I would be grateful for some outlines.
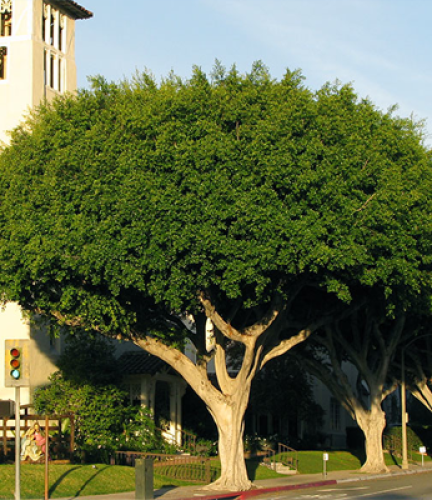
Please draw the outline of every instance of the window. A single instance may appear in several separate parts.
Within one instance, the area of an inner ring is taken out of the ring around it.
[[[12,36],[12,0],[0,0],[0,36]]]
[[[54,45],[55,24],[55,17],[54,12],[55,11],[51,10],[50,17],[49,37],[49,41],[50,45]]]
[[[46,32],[47,14],[47,7],[48,6],[44,5],[42,17],[42,40],[45,41],[46,39]]]
[[[49,86],[52,88],[54,88],[55,78],[55,58],[53,54],[51,53],[49,57],[50,62],[49,67]]]
[[[47,52],[45,49],[44,54],[44,84],[47,85],[48,83],[47,66]]]
[[[331,398],[330,403],[331,425],[332,430],[340,430],[341,422],[341,406],[339,402],[334,398]]]
[[[5,80],[7,75],[6,73],[7,63],[7,48],[5,47],[0,47],[0,80]]]
[[[58,70],[57,79],[57,89],[59,92],[63,92],[62,70],[63,65],[62,63],[62,59],[59,58],[58,61],[58,67],[57,72]]]
[[[42,38],[46,45],[45,50],[44,75],[45,85],[58,92],[64,92],[66,88],[66,83],[65,79],[66,71],[66,64],[63,58],[66,47],[66,16],[62,14],[57,10],[52,7],[52,5],[45,3],[43,8],[42,25]]]
[[[65,24],[66,20],[64,15],[60,15],[59,27],[58,32],[58,49],[63,52],[64,52],[65,43],[64,39],[65,31]]]

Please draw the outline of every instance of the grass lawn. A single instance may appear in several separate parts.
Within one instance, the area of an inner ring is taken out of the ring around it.
[[[388,465],[401,465],[402,463],[402,458],[390,455],[391,454],[386,453],[385,456],[387,466]],[[420,453],[413,453],[412,456],[412,460],[417,463],[420,464],[422,463],[422,458]],[[424,455],[424,463],[430,462],[432,461],[432,457],[426,455],[425,457]],[[408,461],[410,462],[410,458]]]
[[[135,489],[135,470],[131,467],[98,464],[96,465],[50,465],[49,472],[50,498],[68,497],[132,491]],[[44,489],[45,465],[41,465],[23,465],[21,469],[21,495],[22,499],[44,498]],[[14,499],[15,470],[14,465],[0,465],[0,500]],[[155,490],[164,487],[185,485],[189,483],[169,479],[155,475],[154,480]]]
[[[133,467],[104,465],[103,463],[95,465],[49,465],[49,472],[50,498],[67,497],[104,494],[105,493],[118,493],[135,490],[135,471]],[[45,465],[21,465],[21,495],[22,499],[44,498],[44,485]],[[14,498],[15,470],[14,465],[0,465],[0,500],[6,499],[10,500]],[[249,475],[253,479],[266,479],[280,476],[266,467],[259,466],[259,461],[251,460],[247,462]],[[168,478],[154,474],[154,489],[159,489],[164,487],[183,486],[195,483]],[[213,466],[217,469],[219,464],[215,461]]]
[[[135,471],[132,467],[98,464],[96,465],[50,465],[49,472],[50,498],[69,497],[133,491],[135,487]],[[23,500],[40,498],[44,498],[44,483],[45,465],[23,465],[21,469],[21,496]],[[359,470],[362,462],[361,454],[355,454],[345,451],[334,451],[329,453],[329,460],[327,464],[327,471],[346,470]],[[298,472],[302,474],[321,473],[323,469],[323,451],[298,451]],[[0,465],[0,500],[10,500],[14,499],[15,469],[13,465]],[[260,459],[250,459],[246,461],[249,477],[253,480],[268,479],[281,476],[274,471],[260,465]],[[166,487],[184,486],[192,483],[168,478],[155,474],[154,479],[154,485],[155,489]],[[389,454],[385,454],[386,462],[389,466],[400,463],[400,459],[394,459]],[[212,464],[212,468],[218,468],[219,464],[216,459]],[[414,459],[421,463],[421,455],[415,455]],[[431,457],[425,457],[425,461],[431,461]]]
[[[360,469],[362,461],[360,457],[347,451],[334,451],[332,452],[328,452],[329,456],[326,466],[328,472],[339,470],[355,470]],[[298,462],[298,472],[301,474],[306,474],[319,473],[323,471],[323,451],[299,451],[297,456]]]
[[[328,452],[329,456],[326,466],[327,472],[342,470],[359,470],[365,458],[363,450],[358,452],[338,451],[332,451]],[[298,469],[298,474],[304,474],[322,473],[323,469],[323,451],[297,451]],[[388,466],[393,465],[401,465],[402,458],[394,457],[387,453],[384,453],[385,461]],[[421,464],[421,455],[417,453],[413,453],[413,461]],[[424,462],[430,462],[432,458],[428,456],[424,456]]]

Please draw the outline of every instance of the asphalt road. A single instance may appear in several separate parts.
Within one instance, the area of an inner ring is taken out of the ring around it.
[[[285,499],[294,500],[367,500],[371,499],[384,500],[407,500],[411,499],[422,500],[432,500],[432,474],[426,473],[393,477],[388,479],[383,479],[368,481],[349,482],[336,485],[315,488],[302,491],[288,491],[281,493],[265,495],[261,500],[281,500]]]

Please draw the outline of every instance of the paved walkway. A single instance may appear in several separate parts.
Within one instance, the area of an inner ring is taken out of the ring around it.
[[[192,486],[178,487],[170,489],[156,490],[154,494],[156,500],[203,500],[224,499],[228,500],[237,498],[244,499],[256,497],[270,493],[296,489],[303,489],[340,483],[383,478],[387,478],[392,475],[414,474],[425,473],[432,473],[432,463],[424,466],[410,466],[410,469],[406,471],[402,470],[397,466],[390,467],[390,473],[384,474],[365,474],[358,471],[329,471],[326,477],[321,474],[293,475],[286,476],[273,479],[254,481],[255,488],[246,492],[214,492],[207,490],[202,486]],[[58,500],[72,500],[77,498],[80,500],[135,500],[135,492],[128,492],[126,493],[91,496],[70,497]]]

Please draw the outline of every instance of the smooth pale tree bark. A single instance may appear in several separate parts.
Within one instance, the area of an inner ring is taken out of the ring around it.
[[[364,472],[389,472],[383,457],[383,432],[386,425],[386,421],[385,414],[381,406],[380,397],[377,402],[371,401],[371,410],[365,411],[362,407],[355,410],[355,418],[365,437],[366,462],[362,466],[361,470]]]
[[[244,425],[244,415],[248,404],[252,380],[256,374],[268,361],[286,352],[309,337],[319,324],[312,324],[286,339],[278,338],[287,326],[285,322],[287,303],[275,303],[268,314],[253,325],[241,330],[234,327],[220,316],[210,300],[202,294],[201,299],[207,318],[211,320],[215,328],[215,347],[211,354],[205,353],[199,340],[205,337],[205,322],[202,317],[195,320],[197,353],[197,363],[193,362],[179,350],[168,346],[156,338],[134,339],[135,344],[169,364],[180,374],[205,403],[215,422],[219,433],[219,453],[221,461],[221,477],[207,488],[211,489],[246,490],[251,489],[252,484],[248,477],[244,457],[243,437]],[[241,367],[234,375],[230,374],[226,356],[226,348],[227,340],[242,344],[244,351]],[[213,384],[209,376],[207,365],[210,359],[214,359],[218,388]]]
[[[416,331],[417,337],[413,337],[408,344],[404,347],[405,353],[405,377],[407,381],[407,388],[413,395],[417,399],[427,408],[432,412],[432,392],[431,388],[432,374],[432,334],[425,330],[420,329]],[[430,320],[426,317],[426,325]]]
[[[354,312],[345,321],[337,322],[325,328],[321,333],[317,333],[309,340],[307,349],[302,352],[305,364],[310,373],[322,381],[329,389],[360,427],[365,437],[366,462],[362,465],[362,472],[379,472],[388,471],[383,454],[382,436],[386,423],[382,403],[387,396],[397,388],[396,381],[390,379],[389,368],[401,338],[406,318],[402,315],[391,321],[379,315],[375,316],[371,309],[367,307]],[[354,385],[345,372],[349,362],[357,370],[357,379]]]
[[[417,399],[427,408],[432,412],[432,393],[431,389],[428,384],[430,380],[418,380],[415,384],[408,387],[410,391],[413,395]]]

